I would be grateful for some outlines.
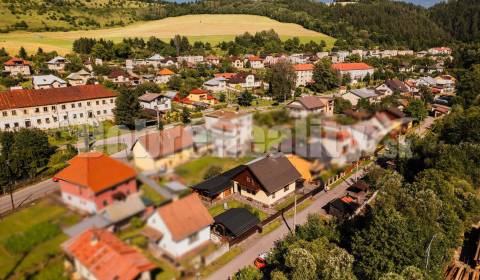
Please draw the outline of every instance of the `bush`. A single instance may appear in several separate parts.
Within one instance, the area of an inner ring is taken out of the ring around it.
[[[58,224],[53,224],[49,222],[44,222],[35,225],[31,227],[22,233],[18,233],[10,236],[4,241],[4,246],[10,253],[17,254],[24,254],[30,251],[37,245],[56,236],[62,232]]]
[[[131,226],[134,228],[140,228],[144,225],[144,221],[142,220],[138,217],[133,217],[130,222]]]

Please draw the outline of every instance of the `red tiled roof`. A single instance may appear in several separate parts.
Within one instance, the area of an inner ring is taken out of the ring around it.
[[[236,73],[217,73],[213,76],[217,77],[215,78],[222,77],[226,79],[230,79],[236,75]]]
[[[180,241],[194,233],[214,223],[214,221],[211,215],[201,201],[197,194],[192,194],[188,196],[170,203],[158,209],[158,213],[171,233],[173,240]]]
[[[84,86],[66,87],[61,88],[41,89],[35,90],[31,89],[13,90],[1,93],[0,94],[0,110],[31,107],[50,105],[64,103],[95,99],[104,98],[115,97],[118,95],[111,90],[106,88],[101,85],[82,85]]]
[[[197,88],[196,88],[194,89],[193,89],[188,93],[191,94],[206,94],[209,92],[205,90]]]
[[[313,71],[314,69],[314,65],[312,64],[297,64],[293,66],[294,70],[297,71]]]
[[[56,178],[78,185],[86,187],[97,193],[132,179],[136,177],[136,173],[134,169],[124,163],[114,159],[102,153],[96,152],[90,152],[88,153],[80,154],[69,161],[69,166],[55,175]]]
[[[249,57],[248,60],[251,61],[263,61],[263,59],[257,56],[253,56],[253,55]]]
[[[122,280],[130,280],[137,279],[141,273],[155,269],[156,265],[135,249],[126,244],[110,232],[104,229],[88,229],[81,234],[73,238],[66,243],[65,249],[67,253],[80,262],[84,266],[99,280],[109,280],[113,279]]]
[[[14,57],[4,63],[5,66],[25,65],[30,65],[30,62],[20,58]]]
[[[156,159],[181,151],[185,149],[193,146],[193,138],[191,133],[182,126],[176,126],[171,128],[141,136],[138,141],[150,155],[152,157]]]
[[[160,75],[166,76],[169,75],[174,75],[175,73],[169,69],[165,68],[161,70],[157,73]]]
[[[363,70],[365,70],[373,69],[373,67],[365,63],[335,63],[337,64],[333,64],[332,67],[334,70],[341,71]]]

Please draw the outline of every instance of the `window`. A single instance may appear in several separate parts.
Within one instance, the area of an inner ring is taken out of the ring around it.
[[[12,116],[16,116],[16,110],[12,110],[11,112]]]
[[[110,103],[114,103],[114,99],[110,99]]]
[[[48,112],[48,107],[43,107],[43,111],[46,112]]]
[[[275,199],[275,193],[272,194],[272,199]]]
[[[37,124],[41,124],[42,123],[41,119],[37,119]]]
[[[45,120],[47,124],[50,123],[50,119],[48,118],[45,119]]]
[[[80,118],[83,118],[83,113],[78,114],[80,115]]]
[[[91,104],[91,102],[89,100],[87,103],[87,106],[90,106]]]
[[[190,244],[191,244],[199,240],[199,236],[198,232],[196,232],[194,233],[188,237],[189,243]]]
[[[75,104],[72,103],[71,106],[71,108],[75,108]]]
[[[62,110],[63,109],[66,109],[66,105],[61,105]]]
[[[64,115],[63,119],[66,120],[67,120],[68,116],[66,115]]]
[[[106,114],[107,114],[107,110],[103,110],[103,113]]]
[[[96,101],[96,105],[99,105],[100,104],[98,100]]]
[[[97,115],[100,115],[101,113],[101,111],[97,111]]]
[[[10,124],[5,124],[5,129],[10,129]]]
[[[35,108],[35,113],[39,113],[40,111],[40,109],[39,108]]]
[[[53,116],[53,121],[56,122],[57,122],[58,118],[57,120],[57,117]]]
[[[28,113],[29,112],[25,109],[24,108],[23,112],[26,116]]]
[[[284,188],[284,192],[288,191],[289,189],[289,185],[285,187]]]
[[[76,119],[77,117],[77,115],[75,114],[73,114],[73,118]]]
[[[82,103],[78,103],[78,107],[82,107]]]
[[[93,117],[93,113],[94,112],[90,111],[88,113],[88,118],[92,118]]]
[[[27,127],[27,128],[31,126],[31,121],[30,120],[26,120],[25,123],[25,127]]]
[[[103,206],[107,206],[108,204],[108,203],[105,199],[103,202]]]
[[[1,113],[3,114],[2,115],[5,117],[9,114],[5,111]]]

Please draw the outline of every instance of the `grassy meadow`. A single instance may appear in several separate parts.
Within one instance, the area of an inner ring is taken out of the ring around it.
[[[61,32],[28,32],[18,31],[0,34],[0,47],[5,47],[9,52],[16,53],[21,45],[28,51],[34,51],[40,46],[46,51],[55,50],[63,54],[71,51],[72,42],[77,38],[84,37],[109,39],[117,42],[126,37],[139,37],[146,38],[153,36],[167,40],[178,34],[186,36],[192,41],[196,40],[216,44],[222,41],[231,40],[237,35],[246,32],[254,33],[260,31],[274,29],[283,40],[293,37],[299,37],[302,42],[325,40],[328,47],[332,47],[335,39],[322,33],[306,29],[300,25],[289,23],[282,23],[266,17],[250,15],[217,15],[205,14],[203,15],[191,15],[167,18],[160,20],[134,23],[123,27],[117,27],[105,29],[84,30]]]

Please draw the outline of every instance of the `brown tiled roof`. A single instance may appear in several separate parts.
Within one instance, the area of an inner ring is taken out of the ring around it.
[[[158,209],[158,213],[171,233],[174,241],[180,241],[194,233],[214,223],[214,221],[211,215],[201,201],[197,194],[192,194],[188,196],[170,203]]]
[[[389,79],[391,80],[387,80],[385,83],[389,88],[393,90],[397,90],[401,92],[408,92],[409,90],[405,83],[397,79]]]
[[[97,193],[132,179],[136,177],[136,173],[134,169],[124,163],[114,159],[102,153],[96,152],[90,152],[88,153],[80,154],[69,161],[69,166],[55,175],[55,177],[73,184],[80,185],[88,188]]]
[[[172,154],[193,146],[193,138],[191,133],[182,126],[177,126],[172,128],[161,131],[155,132],[139,137],[138,142],[143,146],[150,156],[156,159]]]
[[[155,93],[146,93],[142,95],[137,99],[140,101],[147,102],[151,102],[155,100],[156,99],[161,96],[161,94]]]
[[[323,99],[317,96],[304,96],[297,98],[297,102],[301,103],[305,108],[311,110],[319,108],[322,108],[326,106],[325,99]],[[292,101],[288,106],[292,107],[293,105],[291,106],[289,105],[296,101],[294,101]]]
[[[246,164],[249,169],[261,184],[264,189],[269,193],[273,193],[283,188],[301,178],[301,174],[297,170],[284,155],[269,155],[263,158],[258,159]]]
[[[106,88],[101,85],[82,85],[84,86],[66,87],[61,88],[41,89],[35,90],[31,89],[13,90],[1,93],[0,94],[0,110],[31,107],[50,105],[87,100],[103,98],[115,97],[118,95],[111,90]]]
[[[9,66],[24,65],[30,65],[30,62],[20,58],[14,57],[4,63],[5,66]]]

